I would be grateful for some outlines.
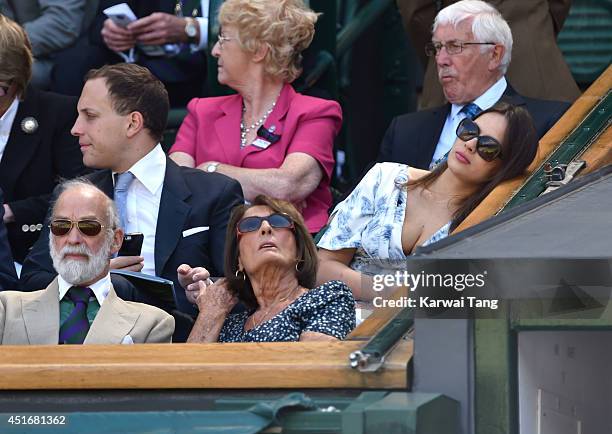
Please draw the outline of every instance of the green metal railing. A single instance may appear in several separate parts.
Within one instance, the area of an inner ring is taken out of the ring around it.
[[[560,164],[568,164],[582,154],[612,123],[612,89],[599,101],[591,111],[569,136],[563,140],[560,144],[542,164],[527,180],[523,185],[512,197],[500,211],[500,213],[526,202],[539,196],[546,188],[547,180],[544,168],[548,164],[554,167]]]

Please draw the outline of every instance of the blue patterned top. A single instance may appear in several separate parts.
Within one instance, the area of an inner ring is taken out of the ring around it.
[[[339,281],[330,281],[316,288],[309,290],[272,318],[247,331],[244,330],[245,323],[254,311],[245,311],[228,316],[223,326],[218,339],[219,342],[263,342],[298,341],[302,332],[308,331],[322,333],[343,340],[352,330],[355,326],[355,302],[351,290],[343,283]]]
[[[372,262],[379,259],[403,261],[406,257],[402,248],[401,238],[406,208],[407,194],[406,188],[401,186],[408,181],[408,166],[400,163],[377,163],[365,176],[349,196],[334,209],[329,226],[317,246],[329,250],[337,250],[345,248],[357,248],[356,252],[349,266],[353,269],[368,274],[374,274],[378,272],[377,268],[372,269]],[[449,235],[450,221],[438,230],[421,245],[426,246]]]

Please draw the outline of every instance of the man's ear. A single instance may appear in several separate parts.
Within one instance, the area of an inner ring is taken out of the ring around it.
[[[127,117],[128,124],[126,133],[128,138],[132,138],[144,128],[144,119],[141,113],[137,111],[129,113]]]
[[[505,47],[500,44],[496,44],[490,52],[490,56],[488,68],[491,72],[492,71],[498,70],[500,66],[505,53]]]
[[[120,250],[123,240],[124,235],[124,231],[120,228],[118,228],[114,230],[113,237],[110,250],[110,255],[113,256]]]

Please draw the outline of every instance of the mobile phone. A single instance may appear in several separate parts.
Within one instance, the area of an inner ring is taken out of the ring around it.
[[[131,18],[124,14],[120,13],[118,14],[111,14],[107,15],[114,23],[120,27],[124,28],[133,21]]]
[[[141,233],[129,233],[124,235],[123,242],[121,247],[118,253],[118,256],[141,256],[141,250],[144,238],[144,235]]]

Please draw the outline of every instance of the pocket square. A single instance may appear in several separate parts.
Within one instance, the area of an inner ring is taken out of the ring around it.
[[[121,344],[134,344],[134,342],[130,335],[127,335],[122,339]]]
[[[196,227],[183,231],[183,238],[190,236],[194,234],[199,233],[204,231],[209,230],[209,226],[203,226],[199,227]]]

